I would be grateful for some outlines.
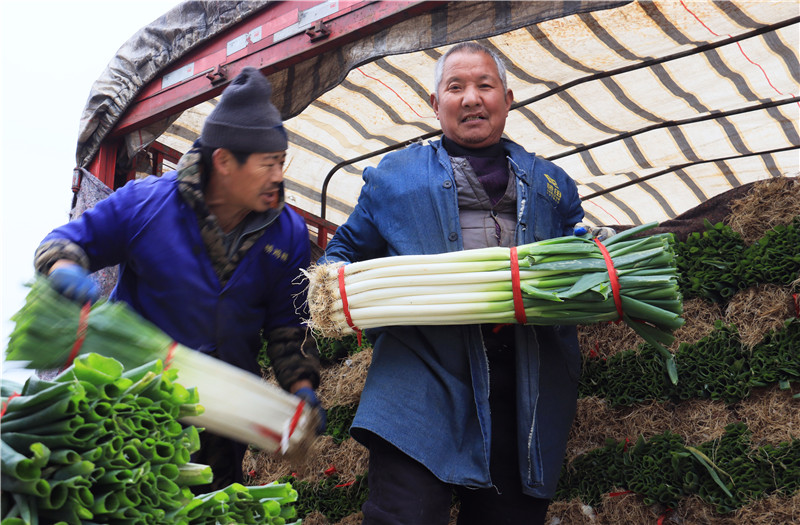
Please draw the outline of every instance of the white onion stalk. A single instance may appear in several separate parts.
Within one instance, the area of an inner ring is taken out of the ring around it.
[[[183,416],[180,420],[241,442],[255,445],[268,452],[279,451],[288,455],[302,454],[315,438],[319,418],[317,411],[301,405],[301,399],[251,373],[205,354],[178,344],[156,326],[140,316],[123,302],[100,301],[87,310],[56,293],[45,280],[40,278],[33,282],[24,307],[14,317],[16,324],[9,341],[7,357],[11,360],[25,361],[28,369],[60,369],[78,354],[95,353],[116,359],[126,368],[133,368],[158,360],[177,371],[177,382],[187,388],[196,387],[204,412]],[[76,341],[82,333],[84,338],[77,348]]]
[[[347,264],[335,263],[315,265],[304,272],[309,282],[308,304],[311,317],[307,322],[314,332],[323,337],[341,338],[358,330],[385,326],[517,323],[509,248],[495,247],[427,255],[409,255],[379,258]],[[549,325],[562,324],[583,324],[619,320],[618,306],[623,310],[623,320],[649,343],[656,345],[668,359],[670,374],[676,382],[671,354],[662,346],[672,341],[671,332],[684,322],[670,233],[634,239],[635,234],[656,225],[652,223],[627,230],[603,242],[618,278],[620,297],[615,301],[608,267],[603,253],[594,240],[573,236],[547,240],[517,247],[519,287],[527,324]],[[344,280],[344,299],[340,290],[339,272],[342,267]],[[343,299],[347,300],[348,323]]]
[[[316,411],[309,408],[301,408],[293,432],[291,427],[299,406],[300,398],[268,383],[258,376],[205,354],[178,345],[174,351],[171,365],[178,370],[178,382],[188,388],[196,386],[205,412],[199,415],[180,418],[182,422],[197,426],[240,442],[252,444],[267,452],[279,451],[283,454],[296,450],[304,450],[315,437],[315,429],[319,423]]]

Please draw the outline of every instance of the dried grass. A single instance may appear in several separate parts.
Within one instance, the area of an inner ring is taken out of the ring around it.
[[[762,284],[740,291],[729,300],[725,309],[724,316],[725,323],[736,324],[742,344],[746,348],[751,348],[760,342],[766,334],[773,330],[780,330],[786,320],[794,315],[794,305],[790,288],[769,284]]]
[[[782,442],[800,438],[800,411],[797,399],[793,399],[793,395],[800,393],[800,384],[793,383],[789,390],[781,390],[779,386],[765,387],[753,390],[748,398],[736,404],[733,408],[736,418],[744,422],[751,432],[754,445],[761,446],[768,444],[776,445]]]
[[[577,325],[579,344],[584,355],[594,355],[598,357],[607,359],[618,353],[636,349],[645,341],[624,323],[597,323],[590,325]],[[675,340],[670,346],[671,350],[676,351],[681,343],[693,343],[708,335],[713,329],[716,320],[723,318],[723,311],[720,305],[698,298],[694,298],[684,301],[682,317],[686,320],[685,324],[674,332]]]
[[[324,407],[331,407],[341,405],[351,405],[359,402],[372,357],[372,347],[365,347],[364,349],[350,356],[337,365],[328,367],[322,370],[318,395]]]
[[[330,525],[330,521],[319,511],[315,511],[305,516],[302,520],[302,525]]]
[[[732,202],[730,206],[731,210],[726,222],[733,230],[741,234],[743,241],[748,245],[758,240],[769,230],[779,225],[789,224],[795,216],[800,215],[800,179],[793,177],[778,177],[771,179],[765,180],[753,185],[752,189],[743,197]]]
[[[797,408],[797,401],[791,397],[800,390],[800,385],[795,385],[789,390],[782,390],[776,385],[754,390],[748,398],[730,406],[718,401],[694,399],[677,403],[652,401],[631,407],[609,407],[603,398],[591,397],[579,399],[576,417],[571,430],[566,453],[566,460],[570,462],[580,455],[605,445],[606,439],[635,441],[640,435],[647,439],[668,431],[680,435],[686,444],[700,444],[722,436],[727,425],[741,421],[751,430],[754,447],[769,443],[774,445],[800,436],[800,412]]]
[[[342,479],[351,480],[367,471],[368,461],[368,452],[366,448],[359,444],[354,439],[349,438],[340,444],[336,444],[331,436],[321,436],[313,443],[303,461],[293,461],[277,455],[263,452],[248,451],[244,461],[244,472],[253,472],[250,483],[255,484],[269,483],[287,475],[294,475],[297,479],[312,482],[317,482],[327,477],[326,471],[333,467],[335,471]]]
[[[656,523],[690,525],[793,525],[800,523],[800,491],[793,496],[772,495],[752,502],[729,514],[721,514],[716,512],[715,508],[696,496],[691,496],[680,501],[677,509],[667,509],[661,506],[645,506],[640,496],[630,493],[613,497],[605,496],[597,507],[589,507],[579,500],[557,501],[551,504],[545,521],[546,525],[643,525]]]
[[[699,298],[693,298],[684,301],[683,308],[683,317],[687,322],[674,332],[675,337],[675,341],[670,348],[676,351],[681,343],[693,344],[710,334],[714,328],[715,322],[723,317],[723,309],[719,304],[710,302]]]

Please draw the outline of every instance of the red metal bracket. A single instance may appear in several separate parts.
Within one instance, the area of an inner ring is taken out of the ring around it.
[[[414,1],[355,1],[339,0],[337,11],[316,21],[307,32],[299,28],[297,34],[285,30],[298,26],[302,14],[325,5],[326,2],[289,1],[269,3],[265,8],[244,21],[233,26],[186,55],[161,76],[157,77],[145,86],[109,135],[120,136],[184,110],[219,95],[225,87],[225,78],[233,78],[246,66],[256,67],[266,74],[278,71],[376,32],[402,20],[433,10],[446,2]],[[162,80],[167,73],[183,70],[195,72],[181,81],[165,86]],[[228,47],[234,41],[244,43],[239,49]]]

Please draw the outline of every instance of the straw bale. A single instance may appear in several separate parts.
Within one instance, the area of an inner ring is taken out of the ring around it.
[[[775,494],[754,501],[728,514],[720,514],[715,511],[714,507],[709,505],[697,496],[692,496],[681,501],[673,514],[681,519],[680,523],[691,524],[736,525],[787,525],[800,523],[800,491],[792,496]]]
[[[716,321],[723,318],[723,311],[721,305],[699,298],[694,298],[683,301],[683,317],[687,322],[674,332],[675,337],[675,341],[670,348],[676,351],[681,343],[693,344],[705,337],[712,332]]]
[[[800,385],[793,384],[791,390],[782,390],[776,385],[753,390],[749,397],[731,406],[719,401],[693,399],[678,403],[654,401],[630,407],[609,407],[604,399],[593,397],[579,398],[575,420],[571,429],[566,455],[567,461],[571,461],[580,455],[605,445],[605,440],[609,438],[619,442],[627,439],[634,441],[641,435],[646,439],[670,431],[681,436],[686,444],[700,444],[717,438],[724,434],[726,425],[736,422],[743,422],[751,431],[754,446],[773,445],[800,436],[800,413],[792,396],[800,390]]]
[[[319,511],[313,511],[305,516],[302,520],[302,525],[330,525],[330,521]]]
[[[567,462],[580,455],[605,445],[606,439],[612,439],[618,442],[628,440],[635,442],[640,435],[646,439],[670,431],[681,436],[686,443],[698,444],[709,441],[722,435],[726,425],[736,420],[737,414],[723,403],[705,400],[690,400],[677,404],[666,402],[653,401],[630,407],[609,407],[605,400],[595,397],[579,398],[576,417],[571,430],[566,453]]]
[[[578,499],[566,501],[554,501],[550,504],[545,521],[546,525],[596,525],[600,522],[598,522],[593,508],[584,504]]]
[[[800,179],[793,177],[779,177],[754,183],[750,191],[742,197],[731,202],[730,212],[725,222],[735,231],[739,233],[746,244],[750,244],[757,241],[769,230],[779,225],[789,224],[795,216],[800,215]]]
[[[668,519],[671,513],[664,507],[660,505],[644,505],[642,497],[632,493],[624,493],[617,495],[604,495],[600,505],[594,509],[596,513],[596,524],[601,525],[621,525],[625,524],[636,525],[655,523],[660,515],[665,515],[664,523],[668,523]],[[622,490],[611,491],[611,494],[622,492]]]
[[[769,284],[761,284],[738,292],[729,300],[724,313],[725,322],[737,326],[742,345],[746,348],[751,348],[760,342],[766,334],[773,330],[780,330],[786,320],[794,315],[794,307],[790,288]]]
[[[578,325],[577,329],[580,348],[585,355],[594,354],[601,358],[608,358],[623,351],[636,349],[644,341],[629,327],[623,323],[596,323],[588,325]]]
[[[577,327],[579,344],[584,355],[595,354],[601,358],[608,358],[620,352],[637,349],[639,345],[645,343],[643,339],[624,323],[597,323],[589,325],[581,325]],[[715,321],[723,317],[722,306],[699,298],[684,300],[682,317],[686,320],[685,324],[674,332],[675,340],[670,347],[674,352],[682,342],[691,344],[701,339],[710,333],[713,329]]]
[[[363,520],[363,512],[358,512],[347,516],[334,525],[360,525]],[[305,521],[302,524],[307,525]]]
[[[372,347],[365,347],[364,349],[350,356],[337,365],[323,368],[318,395],[324,407],[331,407],[341,405],[350,405],[358,403],[366,378],[367,373],[372,357]]]
[[[269,483],[287,475],[294,475],[297,479],[312,482],[318,482],[326,477],[325,471],[334,466],[338,475],[343,479],[351,480],[367,471],[368,459],[368,450],[353,439],[349,438],[340,444],[336,444],[331,436],[321,436],[314,443],[303,460],[294,460],[285,458],[278,455],[261,452],[249,451],[244,460],[244,471],[252,473],[253,484]]]
[[[566,501],[555,501],[551,503],[545,523],[549,525],[640,525],[657,522],[663,515],[662,524],[702,525],[787,525],[800,523],[800,491],[792,496],[787,496],[776,494],[754,501],[728,514],[719,514],[714,507],[695,495],[682,499],[676,509],[667,509],[660,505],[646,506],[640,496],[632,493],[618,495],[613,497],[606,495],[598,506],[590,507],[577,499]]]
[[[737,510],[725,525],[738,525],[742,524],[755,525],[788,525],[800,523],[800,491],[790,497],[775,495],[759,500]]]
[[[762,446],[766,444],[776,445],[784,441],[800,438],[800,410],[798,410],[798,400],[793,399],[793,395],[800,393],[800,385],[794,382],[789,390],[782,390],[777,386],[765,387],[753,390],[748,398],[737,404],[734,408],[735,416],[745,422],[752,434],[752,439],[754,446]]]

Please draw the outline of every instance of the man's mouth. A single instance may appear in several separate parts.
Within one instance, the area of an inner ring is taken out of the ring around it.
[[[485,120],[485,117],[484,117],[480,115],[470,115],[472,116],[468,116],[463,119],[462,118],[462,122],[470,122],[474,121]]]

